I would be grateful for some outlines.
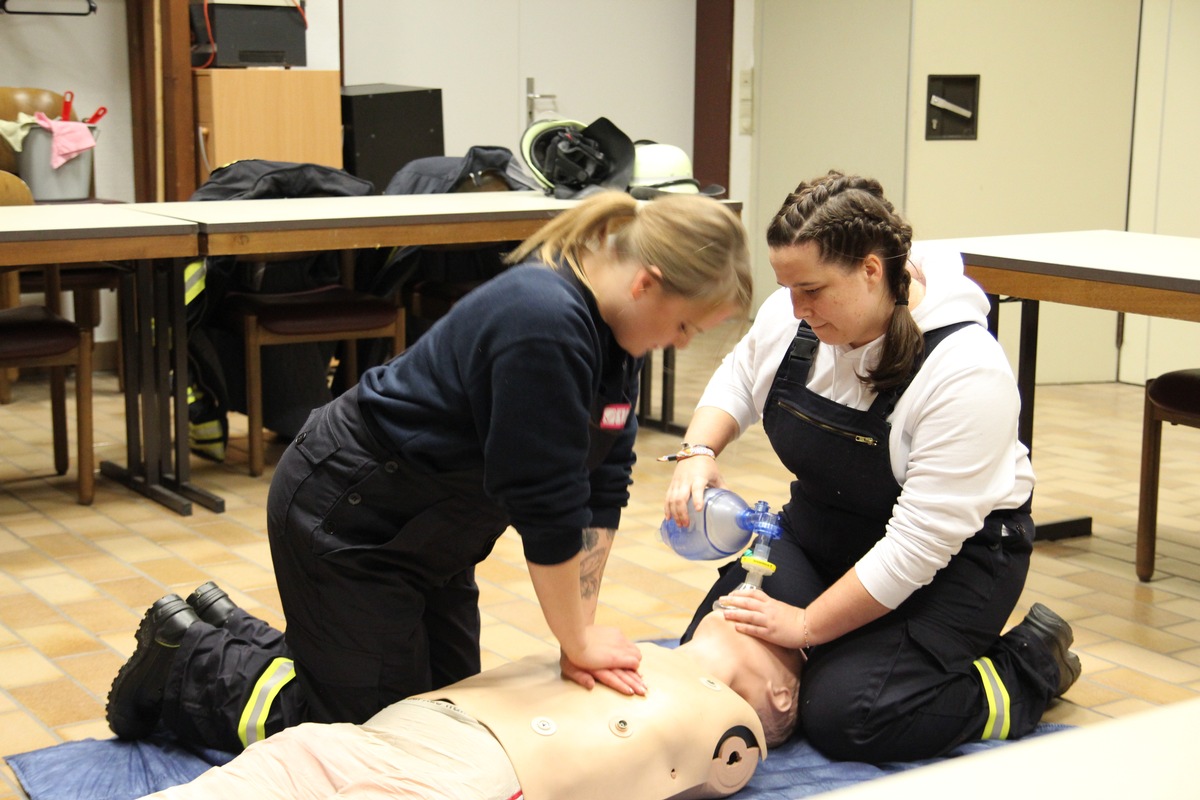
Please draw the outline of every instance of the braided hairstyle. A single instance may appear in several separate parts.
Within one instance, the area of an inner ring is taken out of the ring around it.
[[[816,245],[820,261],[838,265],[848,272],[858,267],[868,255],[875,254],[883,264],[888,290],[896,302],[884,339],[878,364],[860,379],[878,392],[900,385],[919,367],[925,349],[922,334],[908,308],[910,277],[907,265],[913,230],[885,197],[881,184],[877,180],[830,171],[827,175],[802,183],[788,196],[767,229],[767,243],[773,249],[812,243]]]

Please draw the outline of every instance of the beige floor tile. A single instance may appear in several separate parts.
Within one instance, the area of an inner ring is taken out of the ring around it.
[[[132,653],[134,641],[132,633],[122,634],[129,644],[127,648],[120,653],[116,652],[105,642],[106,648],[97,652],[91,652],[59,658],[55,660],[57,666],[81,686],[98,698],[105,698],[120,667],[124,661],[126,651]]]
[[[25,586],[48,603],[54,605],[60,605],[93,599],[99,596],[95,585],[83,579],[67,573],[60,573],[52,575],[27,578],[24,582]]]
[[[23,514],[5,519],[4,526],[12,535],[22,539],[33,539],[54,534],[61,534],[64,530],[63,525],[58,521],[39,514]]]
[[[76,625],[64,621],[59,623],[22,628],[15,632],[27,643],[47,658],[56,659],[61,657],[96,652],[104,649],[104,645],[96,638],[87,634]]]
[[[160,597],[167,593],[162,583],[140,575],[135,575],[115,580],[98,582],[96,586],[113,599],[130,609],[137,609],[147,607]]]
[[[1129,698],[1100,706],[1094,710],[1107,717],[1116,718],[1143,713],[1156,707],[1156,704],[1147,701],[1139,698]]]
[[[90,555],[64,557],[61,562],[68,571],[79,576],[85,580],[95,583],[119,579],[134,577],[137,573],[133,567],[127,563],[102,552],[95,552]]]
[[[53,728],[95,720],[104,714],[103,704],[67,677],[50,682],[17,687],[9,689],[14,699],[45,724]]]
[[[138,610],[136,614],[126,607],[108,599],[100,599],[77,603],[65,604],[59,608],[66,616],[91,633],[102,634],[118,631],[132,631],[140,620],[142,609]]]
[[[1102,635],[1144,648],[1155,653],[1169,653],[1186,648],[1191,643],[1187,639],[1110,615],[1100,614],[1076,622],[1074,627],[1090,629]]]
[[[89,542],[70,532],[60,532],[40,536],[31,544],[50,557],[57,559],[62,559],[74,556],[85,556],[95,552],[95,547]]]
[[[43,683],[61,678],[63,674],[46,656],[26,644],[0,650],[0,688],[11,691],[16,688]]]
[[[1181,681],[1170,681],[1154,677],[1148,673],[1128,668],[1120,668],[1089,675],[1089,680],[1099,684],[1155,704],[1162,704],[1176,702],[1194,697],[1194,693],[1178,685]]]
[[[21,710],[0,714],[0,753],[11,755],[27,752],[49,746],[60,741],[43,723],[31,715]]]
[[[102,740],[112,738],[113,734],[107,723],[101,719],[93,719],[83,722],[59,726],[55,728],[55,733],[64,741],[79,741],[89,739]]]
[[[22,549],[6,552],[0,552],[0,569],[15,578],[23,579],[54,574],[61,572],[61,566],[52,558],[30,547],[26,547]]]
[[[125,536],[116,538],[105,539],[98,542],[99,547],[108,552],[115,557],[134,564],[164,557],[170,554],[157,544],[139,536]]]
[[[243,525],[233,522],[219,521],[196,527],[195,532],[200,533],[218,543],[227,547],[242,544],[257,542],[263,535]]]

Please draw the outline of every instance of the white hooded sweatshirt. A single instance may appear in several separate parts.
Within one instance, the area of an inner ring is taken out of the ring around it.
[[[891,416],[890,453],[892,471],[902,490],[882,539],[854,566],[859,579],[877,602],[894,609],[915,590],[929,583],[993,510],[1018,508],[1033,491],[1034,476],[1025,446],[1016,439],[1020,399],[1004,350],[986,329],[987,297],[965,274],[957,251],[916,243],[910,259],[926,286],[925,298],[911,311],[922,332],[964,321],[980,323],[954,333],[937,346],[899,400]],[[788,290],[782,287],[764,302],[750,330],[720,364],[697,405],[720,408],[733,417],[741,432],[761,420],[768,392],[797,327]],[[876,393],[858,378],[876,364],[883,337],[857,348],[819,344],[807,388],[820,395],[861,411],[869,408]]]

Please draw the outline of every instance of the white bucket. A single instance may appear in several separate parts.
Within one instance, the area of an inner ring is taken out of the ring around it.
[[[70,159],[57,169],[51,167],[52,135],[50,131],[39,126],[33,126],[28,132],[23,141],[22,151],[18,154],[18,168],[20,176],[29,187],[35,201],[77,200],[86,199],[89,195],[92,180],[94,148],[89,149]],[[93,138],[97,136],[96,126],[89,125]]]

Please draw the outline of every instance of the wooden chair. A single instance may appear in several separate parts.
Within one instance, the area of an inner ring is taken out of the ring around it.
[[[94,331],[100,321],[100,307],[99,292],[104,289],[116,291],[121,276],[116,268],[98,263],[63,265],[60,276],[62,290],[72,292],[75,322],[90,328],[94,339]],[[32,115],[40,110],[52,119],[58,118],[62,112],[63,96],[59,93],[35,87],[0,87],[0,119],[16,120],[21,112]],[[20,293],[41,293],[46,291],[41,270],[6,273],[0,287],[0,308],[12,308],[18,306]],[[17,174],[18,157],[6,140],[0,139],[0,170]],[[11,396],[11,383],[17,379],[17,370],[0,370],[0,404],[9,403]],[[119,380],[123,380],[118,331],[117,366]],[[78,119],[73,109],[70,119]],[[0,197],[0,206],[7,203]]]
[[[1200,428],[1200,369],[1170,371],[1146,383],[1136,553],[1136,571],[1140,580],[1149,581],[1154,572],[1161,446],[1162,422]]]
[[[263,403],[261,350],[264,346],[310,342],[340,342],[341,372],[350,386],[359,375],[356,342],[361,339],[386,338],[391,340],[393,356],[405,349],[405,309],[391,300],[354,290],[353,252],[342,253],[342,283],[304,291],[274,294],[231,293],[229,297],[230,310],[242,318],[245,342],[246,400],[248,426],[249,475],[260,476],[264,469]]]
[[[76,368],[77,456],[79,503],[89,505],[94,501],[94,468],[92,400],[92,335],[90,330],[61,317],[61,281],[57,264],[44,267],[46,293],[45,305],[19,306],[0,310],[0,369],[48,367],[50,376],[54,459],[56,473],[63,476],[69,467],[65,390],[67,366]],[[0,197],[16,201],[8,204],[33,204],[32,196],[19,178],[7,172],[0,172]]]

